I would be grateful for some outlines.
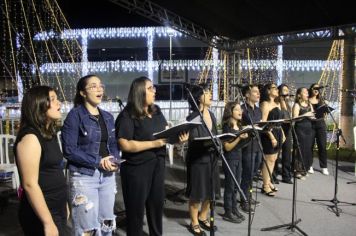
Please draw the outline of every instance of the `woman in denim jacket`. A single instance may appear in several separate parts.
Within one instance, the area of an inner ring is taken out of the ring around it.
[[[72,207],[72,213],[73,227],[76,235],[111,235],[116,227],[114,211],[114,205],[116,189],[115,172],[118,168],[117,163],[119,156],[119,152],[115,136],[114,120],[112,115],[98,107],[102,100],[104,93],[104,86],[96,75],[87,75],[78,81],[74,103],[74,107],[68,114],[64,122],[61,135],[64,155],[68,162],[70,174],[70,195]]]

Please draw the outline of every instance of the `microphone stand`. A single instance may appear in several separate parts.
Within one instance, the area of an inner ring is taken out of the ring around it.
[[[233,180],[237,187],[239,192],[244,200],[246,201],[246,197],[241,189],[241,188],[231,169],[228,164],[224,155],[220,149],[219,151],[219,147],[218,138],[214,138],[214,136],[208,127],[206,123],[203,118],[203,115],[200,110],[191,92],[187,85],[186,90],[188,95],[192,100],[195,107],[201,119],[203,127],[205,128],[211,138],[213,145],[214,148],[217,154],[219,155],[226,165],[229,172]],[[214,228],[214,224],[215,220],[214,217],[215,197],[214,188],[213,190],[214,182],[214,176],[213,172],[214,168],[214,161],[212,156],[211,165],[211,174],[210,178],[211,184],[211,190],[210,210],[210,236],[214,236],[215,233]]]
[[[342,131],[339,127],[334,118],[330,110],[328,105],[325,103],[325,99],[322,96],[320,92],[319,94],[319,99],[326,105],[327,111],[332,119],[337,128],[336,135],[336,155],[335,162],[336,160],[335,167],[335,177],[334,194],[333,199],[329,200],[315,199],[311,199],[311,201],[325,201],[333,203],[333,205],[329,205],[328,208],[332,210],[336,215],[338,218],[339,216],[342,211],[338,206],[339,203],[351,205],[356,205],[356,203],[345,202],[343,201],[339,201],[337,197],[338,189],[338,163],[339,159],[340,139],[340,135],[346,145],[346,141],[342,133]]]
[[[296,225],[302,221],[303,220],[299,219],[295,220],[296,197],[296,192],[297,186],[296,184],[297,180],[297,176],[296,178],[297,173],[295,165],[296,161],[295,154],[295,146],[293,143],[292,157],[293,177],[293,183],[292,204],[292,219],[291,223],[283,224],[275,226],[260,229],[262,230],[260,231],[269,231],[286,227],[293,232],[296,228],[302,235],[307,236],[307,234]],[[295,137],[296,145],[297,149],[299,153],[300,160],[302,164],[302,167],[306,172],[304,163],[302,158],[302,154],[298,139],[292,119],[290,112],[288,112],[289,119],[291,123],[292,135],[293,133],[292,137]]]
[[[273,178],[272,177],[272,173],[267,164],[266,161],[265,155],[264,155],[262,146],[260,136],[257,130],[255,129],[253,120],[252,119],[251,115],[247,107],[247,103],[245,98],[241,90],[241,86],[237,85],[238,92],[242,100],[242,103],[247,113],[247,116],[252,127],[252,132],[257,140],[259,149],[262,154],[262,160],[265,164],[270,178],[272,183],[274,184]],[[250,188],[248,192],[249,192],[248,205],[249,205],[248,220],[248,235],[251,235],[252,218],[251,205],[251,201],[252,195],[251,197],[252,189],[252,184],[254,168],[251,168],[251,177],[249,187]],[[252,150],[251,150],[250,161],[250,163],[253,163],[253,154]],[[251,145],[251,149],[254,149],[253,148]],[[253,142],[253,138],[251,141]]]

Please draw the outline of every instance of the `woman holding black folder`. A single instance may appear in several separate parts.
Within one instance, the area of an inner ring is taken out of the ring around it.
[[[238,211],[237,202],[237,195],[235,191],[236,187],[232,177],[225,163],[223,163],[223,169],[225,177],[224,200],[224,208],[225,212],[223,216],[223,220],[229,221],[233,223],[240,223],[246,218]],[[240,183],[241,176],[242,170],[242,157],[241,144],[243,145],[242,141],[248,139],[248,135],[249,134],[245,133],[240,135],[236,138],[223,143],[224,147],[224,152],[226,160],[229,166],[237,181]],[[241,107],[238,102],[228,102],[225,107],[223,117],[223,133],[235,133],[242,129],[241,121],[242,117],[242,111]]]
[[[191,221],[189,228],[189,231],[194,235],[205,235],[205,232],[201,229],[211,230],[210,223],[208,215],[213,192],[214,191],[217,197],[220,196],[220,186],[216,152],[214,147],[201,147],[194,139],[198,137],[204,137],[209,136],[208,132],[202,125],[196,128],[191,130],[190,133],[187,155],[187,189],[186,194],[189,199],[189,210]],[[209,109],[212,103],[212,97],[211,93],[206,85],[200,85],[198,86],[194,86],[191,90],[192,95],[198,106],[198,108],[195,105],[192,99],[188,96],[188,101],[192,112],[190,114],[187,118],[188,121],[201,121],[198,110],[199,109],[203,116],[204,121],[214,136],[217,134],[216,120],[213,114]],[[214,186],[212,186],[211,178],[214,178]],[[199,213],[199,207],[201,203],[201,208]],[[217,229],[214,225],[214,230],[218,230]]]
[[[116,122],[116,133],[119,145],[122,151],[122,158],[126,160],[121,166],[121,173],[122,187],[127,220],[126,229],[128,236],[138,236],[143,235],[143,224],[145,206],[150,235],[162,235],[162,225],[164,194],[164,182],[166,147],[165,149],[166,139],[154,139],[153,134],[166,129],[167,122],[159,107],[154,104],[155,100],[156,89],[149,78],[145,77],[138,77],[132,83],[129,92],[127,104],[123,111],[119,115]],[[179,140],[183,142],[188,140],[188,134],[183,134],[179,136]]]
[[[314,132],[314,136],[312,139],[312,149],[313,149],[315,141],[317,145],[318,149],[319,164],[321,169],[322,174],[329,175],[327,167],[327,154],[326,147],[327,139],[326,132],[327,134],[325,119],[324,121],[325,115],[325,110],[322,109],[323,106],[327,106],[324,100],[323,102],[320,98],[319,84],[315,83],[310,86],[309,91],[309,101],[313,107],[315,114],[316,120],[313,120],[312,125]],[[313,159],[311,159],[311,166],[308,173],[314,173],[313,166],[312,168]]]
[[[274,167],[278,154],[281,149],[285,139],[284,133],[281,126],[274,126],[269,132],[261,134],[261,142],[263,147],[263,151],[265,155],[265,162],[263,163],[262,170],[263,186],[261,190],[264,194],[272,198],[278,190],[272,183],[270,178],[270,174],[272,174]],[[261,96],[261,100],[260,105],[262,113],[262,121],[277,120],[283,118],[283,114],[281,109],[281,105],[278,99],[279,94],[277,86],[273,83],[268,83],[263,87]]]

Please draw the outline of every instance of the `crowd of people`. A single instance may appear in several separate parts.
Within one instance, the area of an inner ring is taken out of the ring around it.
[[[163,235],[162,221],[165,195],[164,191],[165,161],[167,139],[156,139],[153,134],[168,128],[168,123],[160,109],[155,103],[156,90],[151,80],[146,77],[135,78],[131,84],[126,105],[115,120],[111,114],[100,107],[105,91],[105,86],[97,75],[88,75],[79,79],[77,84],[74,106],[65,119],[61,130],[61,140],[57,140],[58,122],[61,118],[61,104],[53,88],[46,86],[32,87],[25,95],[22,102],[20,127],[14,147],[15,156],[20,175],[21,185],[19,192],[20,201],[19,214],[19,221],[25,235],[41,235],[52,236],[69,234],[65,231],[67,219],[72,218],[72,235],[112,235],[116,228],[114,206],[117,189],[115,176],[120,171],[123,195],[126,214],[126,235],[138,236],[143,235],[144,214],[146,215],[150,235]],[[188,98],[190,112],[186,121],[199,121],[207,124],[178,134],[178,143],[189,143],[186,157],[187,173],[186,195],[189,200],[188,209],[190,220],[189,231],[194,235],[206,235],[205,230],[219,230],[210,220],[209,212],[213,200],[220,197],[219,158],[218,152],[223,152],[226,159],[222,166],[225,175],[223,201],[224,210],[223,219],[233,223],[240,223],[246,219],[240,211],[253,213],[254,206],[260,203],[250,195],[254,180],[262,178],[263,184],[260,192],[269,197],[275,197],[278,191],[276,185],[278,181],[277,174],[281,174],[283,183],[292,184],[293,174],[302,179],[313,173],[313,146],[317,144],[321,170],[323,174],[328,175],[326,149],[326,137],[325,110],[319,108],[328,103],[319,95],[319,84],[312,84],[309,89],[303,87],[297,89],[293,103],[287,84],[278,86],[272,82],[263,86],[249,85],[242,89],[244,100],[228,102],[225,107],[222,120],[222,133],[237,133],[252,124],[260,126],[231,139],[216,140],[215,145],[206,146],[202,148],[197,146],[196,138],[219,134],[217,121],[211,110],[212,96],[208,85],[198,85],[191,88],[191,94]],[[283,119],[287,121],[300,116],[305,118],[295,120],[294,130],[291,122],[268,122]],[[235,181],[241,186],[240,198]],[[292,157],[294,153],[296,164],[292,167]],[[65,167],[63,157],[67,160]],[[281,170],[278,164],[280,158]]]

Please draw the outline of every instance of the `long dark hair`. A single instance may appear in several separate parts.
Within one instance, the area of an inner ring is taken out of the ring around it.
[[[21,108],[20,131],[26,127],[30,127],[40,132],[43,137],[47,139],[51,139],[56,133],[56,121],[48,121],[48,117],[47,117],[46,113],[50,107],[50,97],[49,95],[50,91],[56,91],[52,88],[47,86],[37,86],[28,90],[24,97],[22,101]]]
[[[90,74],[83,77],[81,77],[77,83],[76,90],[76,92],[74,100],[74,107],[76,107],[85,103],[85,99],[84,98],[80,93],[81,91],[85,91],[85,88],[87,85],[88,80],[93,77],[97,77],[100,78],[98,76],[93,74]]]
[[[268,92],[271,88],[271,87],[276,84],[273,83],[268,83],[264,85],[261,91],[261,95],[260,102],[261,103],[265,101],[270,101],[269,93]],[[276,99],[275,101],[278,103],[279,101]]]
[[[191,91],[193,97],[197,104],[199,110],[200,104],[200,98],[204,93],[204,91],[208,89],[208,84],[204,83],[196,85],[194,85],[192,86]],[[191,111],[197,111],[197,107],[196,109],[194,102],[190,96],[188,96],[188,100],[189,106]]]
[[[295,97],[295,103],[299,103],[297,104],[301,105],[301,98],[298,97],[301,96],[301,93],[303,89],[306,89],[307,91],[309,90],[305,87],[301,87],[297,89]],[[309,105],[309,100],[307,102]]]
[[[313,87],[316,85],[320,85],[317,83],[313,83],[309,88],[308,92],[309,94],[309,98],[314,96],[313,90],[314,91]],[[316,96],[317,99],[319,99],[320,95],[320,90],[319,92]]]
[[[144,107],[146,102],[146,87],[145,85],[147,81],[152,81],[147,77],[143,76],[133,80],[132,84],[131,84],[128,96],[127,105],[128,112],[129,112],[132,118],[142,119],[143,118],[147,115],[145,109],[144,111]],[[153,103],[152,105],[148,106],[148,114],[152,114],[156,112],[156,107]]]
[[[234,102],[228,102],[225,106],[222,121],[223,126],[226,125],[227,125],[231,128],[233,128],[233,125],[231,121],[233,113],[233,110],[237,104],[238,105],[240,104],[236,101],[232,101]],[[240,127],[241,125],[241,121],[237,121],[237,125]]]
[[[281,102],[282,96],[281,96],[283,91],[283,87],[284,89],[285,87],[289,89],[289,86],[288,85],[283,83],[284,84],[281,84],[278,86],[279,96],[277,100],[280,102]],[[289,104],[286,100],[285,102],[285,103],[287,111],[291,111],[289,110],[291,109]]]

